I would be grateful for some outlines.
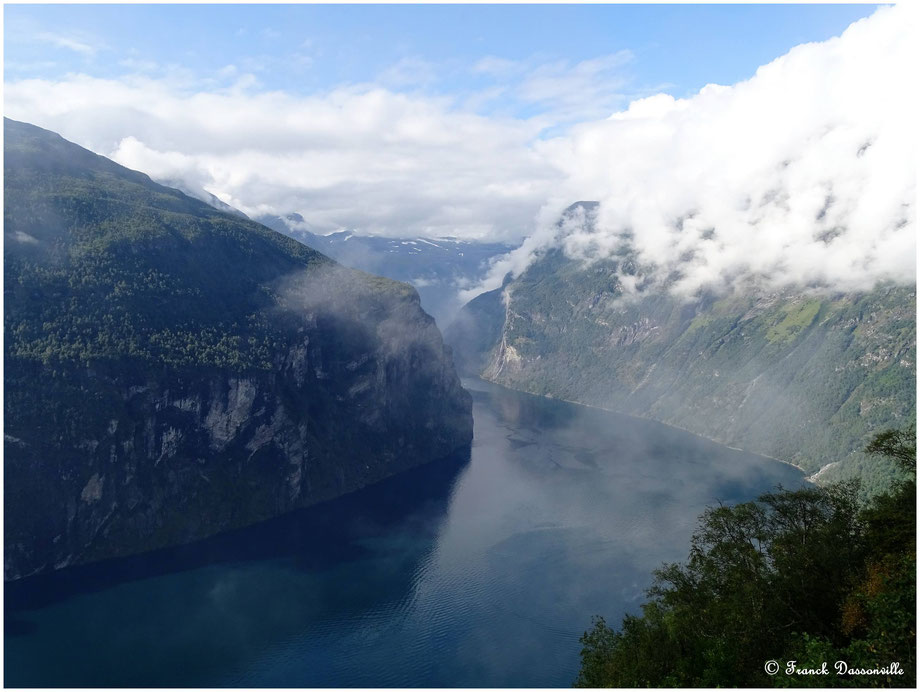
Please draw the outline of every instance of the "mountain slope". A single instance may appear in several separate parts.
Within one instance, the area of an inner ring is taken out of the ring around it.
[[[915,288],[889,285],[863,294],[828,294],[791,291],[722,297],[707,296],[688,302],[663,293],[624,297],[617,273],[633,271],[626,260],[581,264],[552,248],[503,289],[502,299],[491,298],[486,316],[477,315],[471,302],[461,315],[462,340],[452,326],[447,331],[459,362],[478,364],[483,377],[510,387],[656,419],[741,448],[790,461],[826,480],[855,475],[862,476],[870,493],[883,488],[897,472],[893,467],[870,466],[861,451],[871,434],[887,427],[908,427],[915,418]],[[499,309],[500,331],[493,328]]]
[[[512,277],[509,273],[505,278],[501,287],[478,295],[466,304],[444,331],[445,341],[451,344],[454,350],[454,359],[459,371],[469,375],[479,375],[488,366],[492,348],[501,341],[505,317],[504,291]]]
[[[467,241],[456,238],[398,238],[362,235],[352,231],[341,231],[327,235],[319,235],[306,230],[304,219],[298,214],[290,214],[286,217],[271,216],[259,217],[258,221],[307,245],[320,251],[344,265],[397,280],[412,283],[419,292],[423,308],[435,317],[442,326],[450,322],[461,306],[457,296],[460,287],[474,284],[483,277],[492,258],[508,253],[515,247],[504,243],[491,243]]]
[[[16,578],[44,570],[186,542],[336,496],[468,446],[472,436],[471,399],[462,388],[433,319],[421,311],[417,292],[407,285],[347,269],[291,239],[238,216],[219,211],[31,125],[5,120],[5,426],[6,578]]]

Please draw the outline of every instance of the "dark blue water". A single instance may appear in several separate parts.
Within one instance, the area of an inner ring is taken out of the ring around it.
[[[403,475],[340,500],[202,543],[6,585],[5,670],[7,686],[570,686],[578,670],[579,637],[596,613],[614,623],[641,603],[653,569],[665,561],[683,560],[698,516],[707,504],[747,500],[776,485],[799,486],[803,476],[791,466],[735,451],[661,425],[513,392],[477,381],[465,383],[474,393],[475,438],[471,451]]]

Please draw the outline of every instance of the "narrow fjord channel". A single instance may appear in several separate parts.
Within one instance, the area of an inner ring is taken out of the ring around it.
[[[637,610],[655,567],[684,558],[698,516],[708,504],[748,500],[778,484],[791,488],[803,484],[803,475],[791,466],[727,448],[660,424],[511,391],[476,380],[464,382],[474,397],[475,438],[470,452],[417,469],[336,501],[183,548],[86,567],[6,585],[5,672],[8,686],[384,686],[467,687],[570,686],[578,670],[579,637],[597,613],[616,624],[624,612]]]

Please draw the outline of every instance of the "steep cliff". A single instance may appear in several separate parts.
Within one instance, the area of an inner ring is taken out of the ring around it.
[[[815,291],[756,292],[682,299],[662,291],[625,295],[619,277],[637,271],[627,258],[585,264],[568,258],[560,249],[550,249],[501,290],[481,297],[466,307],[457,322],[463,328],[447,330],[459,362],[476,370],[485,378],[516,389],[589,404],[662,421],[730,445],[793,462],[824,480],[860,475],[869,493],[882,489],[897,473],[895,466],[867,460],[861,451],[872,434],[886,428],[910,426],[915,416],[916,287],[884,285],[862,294],[833,294]],[[494,329],[497,314],[502,328]]]
[[[513,278],[509,273],[505,278],[501,287],[478,295],[465,305],[445,330],[444,338],[454,348],[454,360],[459,370],[468,375],[479,375],[488,366],[492,348],[500,342],[505,320],[505,305],[504,301],[505,289]]]
[[[187,542],[337,496],[467,446],[472,438],[471,400],[460,383],[433,319],[422,311],[413,287],[343,268],[317,252],[253,222],[217,210],[33,126],[5,120],[5,577],[10,580],[46,570]]]

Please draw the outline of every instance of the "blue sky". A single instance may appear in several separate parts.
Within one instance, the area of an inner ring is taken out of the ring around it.
[[[513,75],[481,67],[502,65],[501,60],[537,65],[570,64],[619,54],[621,59],[595,66],[599,72],[615,72],[618,91],[628,98],[664,89],[676,97],[686,96],[708,83],[731,84],[751,76],[756,69],[799,43],[825,40],[875,9],[872,5],[686,5],[428,6],[161,5],[157,6],[5,5],[5,80],[60,77],[75,72],[110,78],[136,71],[152,75],[183,72],[187,77],[220,79],[231,74],[227,66],[254,75],[260,88],[303,94],[327,90],[342,84],[379,83],[397,90],[461,96],[479,92]],[[516,100],[506,93],[499,97],[467,104],[479,112],[509,109],[517,115],[532,115],[548,105],[538,100]]]
[[[804,258],[825,252],[812,247],[814,218],[830,194],[848,215],[878,170],[884,181],[873,195],[862,195],[865,245],[849,245],[833,265],[841,276],[854,276],[851,254],[861,261],[876,248],[873,229],[882,216],[901,229],[902,195],[917,174],[905,141],[916,136],[915,76],[911,8],[905,2],[893,8],[868,5],[575,5],[529,6],[5,5],[5,115],[45,127],[84,147],[204,198],[208,192],[250,215],[299,213],[314,233],[352,228],[364,233],[405,237],[451,236],[512,241],[553,235],[559,211],[578,199],[598,199],[614,214],[613,226],[646,226],[649,256],[696,256],[664,231],[675,218],[709,216],[738,233],[737,253],[722,249],[699,269],[706,276],[737,270],[730,257],[747,258],[751,224],[761,227],[766,244],[754,254],[773,263],[776,249],[793,248]],[[787,198],[800,200],[792,220],[783,206],[750,220],[746,201],[787,188]],[[893,231],[892,263],[913,246]],[[873,156],[850,157],[869,141]],[[596,250],[607,241],[572,238]],[[787,232],[801,233],[801,242],[781,240]],[[824,212],[825,223],[844,220]],[[800,266],[783,256],[784,267]]]

